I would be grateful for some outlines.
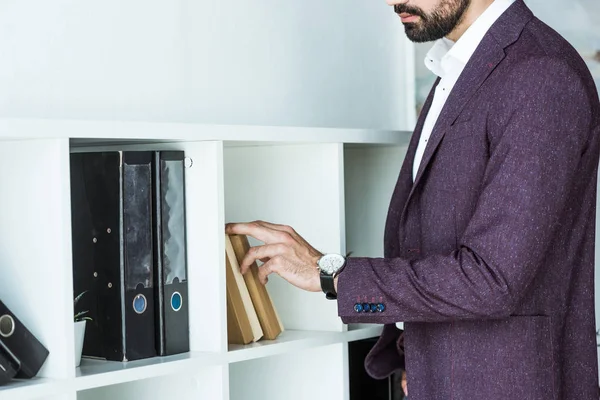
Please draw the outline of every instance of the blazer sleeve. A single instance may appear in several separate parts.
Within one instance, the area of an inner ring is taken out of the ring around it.
[[[350,258],[338,281],[338,313],[344,322],[388,323],[418,321],[427,322],[505,317],[512,313],[540,268],[572,186],[592,129],[591,93],[577,73],[564,62],[545,58],[522,63],[511,76],[507,98],[513,104],[508,121],[489,159],[478,204],[457,249],[448,254],[438,254],[411,261],[400,258]],[[386,308],[382,313],[357,313],[354,308],[360,295],[381,299]]]

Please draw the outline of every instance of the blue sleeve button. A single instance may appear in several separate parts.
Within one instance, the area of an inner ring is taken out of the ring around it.
[[[373,313],[377,311],[377,305],[373,303],[371,303],[370,306],[370,312]]]
[[[363,311],[363,309],[362,304],[358,303],[357,302],[354,306],[354,308],[355,312],[359,313]]]
[[[364,303],[363,302],[362,307],[363,312],[370,312],[370,307],[369,303]]]
[[[383,312],[385,309],[385,305],[382,303],[378,303],[376,307],[378,312]]]

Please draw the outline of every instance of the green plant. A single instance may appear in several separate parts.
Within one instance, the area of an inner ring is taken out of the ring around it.
[[[77,322],[85,320],[92,320],[92,318],[88,316],[84,316],[90,311],[87,310],[85,311],[81,311],[76,313],[74,317],[74,322]],[[79,301],[87,291],[88,290],[86,290],[75,297],[74,302],[74,309]]]

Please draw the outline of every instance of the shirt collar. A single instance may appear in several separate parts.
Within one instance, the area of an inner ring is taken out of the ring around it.
[[[477,19],[464,33],[458,41],[454,42],[444,37],[436,41],[425,57],[425,66],[434,73],[442,78],[453,70],[462,70],[466,65],[487,32],[499,17],[513,4],[515,0],[495,0]]]

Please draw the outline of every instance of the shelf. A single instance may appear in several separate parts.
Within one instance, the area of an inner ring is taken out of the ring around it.
[[[68,386],[69,380],[65,379],[34,378],[30,380],[16,380],[11,382],[6,385],[0,387],[0,400],[13,400],[17,399],[22,400],[41,398],[49,397],[61,394]]]
[[[390,130],[274,126],[220,125],[184,123],[108,121],[63,120],[47,119],[0,119],[0,140],[20,140],[24,139],[59,138],[71,139],[72,146],[109,145],[113,144],[158,143],[180,141],[218,141],[233,142],[237,145],[251,145],[275,143],[346,143],[369,144],[407,144],[410,137],[410,132]]]
[[[29,380],[16,380],[0,388],[0,400],[11,399],[23,400],[49,397],[70,391],[79,391],[156,377],[182,374],[196,369],[223,364],[225,359],[222,354],[214,353],[193,352],[166,357],[157,357],[125,363],[90,359],[82,359],[80,367],[76,369],[76,378],[66,379],[56,379],[36,378]]]
[[[339,343],[344,343],[378,336],[382,330],[381,326],[373,326],[344,332],[302,331],[296,330],[285,331],[274,341],[263,340],[249,345],[230,345],[227,355],[216,353],[195,352],[165,357],[157,357],[125,363],[82,358],[80,367],[76,369],[76,377],[72,379],[52,379],[36,378],[31,380],[15,381],[5,386],[0,387],[0,400],[9,399],[18,399],[22,400],[53,396],[72,390],[79,391],[151,378],[181,374],[201,368],[245,361],[298,351]]]
[[[75,380],[75,390],[78,391],[144,379],[177,374],[204,367],[218,365],[223,362],[223,357],[217,353],[191,352],[167,357],[157,357],[124,363],[120,362],[86,359],[82,359],[81,364],[77,371],[77,376]]]
[[[263,340],[247,345],[230,345],[227,359],[229,363],[233,363],[266,357],[324,346],[332,344],[349,342],[377,336],[381,333],[381,326],[373,326],[352,331],[340,332],[307,331],[295,330],[290,330],[284,331],[276,340]]]

